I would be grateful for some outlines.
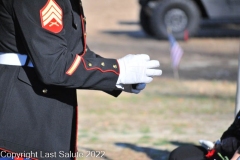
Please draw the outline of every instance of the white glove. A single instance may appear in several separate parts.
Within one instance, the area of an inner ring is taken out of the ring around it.
[[[132,84],[127,85],[123,85],[125,93],[126,92],[133,93],[137,94],[141,92],[146,86],[146,84],[144,83],[139,83],[141,84],[131,85]]]
[[[120,68],[120,74],[116,84],[118,85],[127,84],[134,84],[145,83],[149,83],[154,79],[151,77],[155,76],[159,76],[162,74],[162,70],[158,69],[153,69],[155,68],[160,66],[160,65],[159,61],[155,60],[150,60],[150,58],[148,55],[144,54],[132,55],[130,54],[122,58],[118,59],[118,61]]]
[[[199,140],[199,142],[201,145],[203,147],[208,150],[212,150],[214,147],[214,143],[210,141],[204,140]]]

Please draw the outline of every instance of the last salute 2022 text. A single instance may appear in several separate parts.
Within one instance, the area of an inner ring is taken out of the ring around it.
[[[60,152],[40,152],[39,158],[57,158],[55,157],[64,158],[73,158],[77,157],[75,158],[88,157],[103,157],[105,155],[105,151],[94,151],[78,152],[74,152],[76,153],[69,151],[71,152],[58,151]]]
[[[82,157],[104,157],[105,153],[105,151],[93,151],[77,152],[75,153],[70,151],[70,152],[59,151],[59,157],[62,158],[72,158],[77,157],[75,158]]]
[[[18,158],[22,157],[29,158],[63,158],[72,158],[95,157],[104,157],[105,153],[105,151],[94,151],[76,152],[76,153],[69,151],[71,152],[58,151],[60,152],[42,152],[44,151],[36,152],[30,152],[16,153],[12,153],[5,151],[1,151],[0,153],[0,157],[7,158],[12,158],[16,157]]]

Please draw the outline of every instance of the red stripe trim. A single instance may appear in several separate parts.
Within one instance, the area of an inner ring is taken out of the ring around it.
[[[84,48],[83,47],[83,51],[80,57],[79,54],[78,56],[77,54],[74,60],[74,61],[70,67],[67,71],[66,74],[71,76],[76,70],[78,67],[81,61],[81,57],[82,55],[83,57],[86,53],[87,46],[86,43],[86,37],[85,30],[84,21],[82,15],[80,17],[82,24],[83,42],[84,40],[83,44]],[[80,58],[80,61],[79,59]]]
[[[104,73],[108,72],[112,72],[118,75],[121,74],[119,73],[114,70],[102,70],[101,68],[95,67],[91,68],[87,68],[86,62],[85,61],[83,57],[82,60],[84,64],[85,69],[88,70],[98,70]],[[119,66],[119,65],[118,64],[118,66]]]
[[[66,73],[67,75],[71,75],[75,72],[79,65],[81,61],[81,57],[78,55],[77,54],[74,60],[74,61],[70,67],[67,71]]]
[[[85,61],[83,57],[86,53],[87,46],[86,43],[86,36],[85,25],[82,15],[80,16],[82,23],[82,31],[84,39],[84,47],[83,54],[81,55],[84,65],[85,69],[88,70],[98,70],[104,73],[107,72],[112,72],[118,75],[121,74],[119,73],[114,70],[103,70],[100,68],[99,67],[87,68]],[[119,67],[119,64],[118,65]],[[120,73],[120,70],[119,71]]]
[[[82,24],[82,34],[83,32],[84,45],[83,43],[84,47],[83,52],[81,56],[84,56],[86,53],[87,46],[86,43],[86,34],[85,25],[82,14],[80,17]]]
[[[75,148],[75,153],[79,150],[77,149],[78,135],[78,105],[76,108],[76,123],[75,121],[76,125],[76,135]],[[75,155],[74,160],[76,160],[76,156]]]

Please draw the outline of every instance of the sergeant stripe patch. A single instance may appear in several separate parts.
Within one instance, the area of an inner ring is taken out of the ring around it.
[[[62,19],[63,15],[61,7],[54,1],[56,0],[48,0],[47,4],[40,10],[40,15],[42,27],[43,28],[54,33],[59,33],[63,28],[63,23]]]
[[[72,64],[66,73],[68,75],[72,75],[75,71],[79,65],[81,61],[81,57],[78,55],[76,55],[76,56],[73,63]]]

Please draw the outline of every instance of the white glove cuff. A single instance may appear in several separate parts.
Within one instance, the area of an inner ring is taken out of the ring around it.
[[[118,59],[119,69],[120,67],[120,72],[116,85],[120,85],[122,84],[121,80],[124,75],[125,77],[126,72],[125,74],[126,67],[124,61],[120,59]],[[118,86],[116,87],[120,88]],[[122,88],[124,87],[122,86],[121,86]]]

